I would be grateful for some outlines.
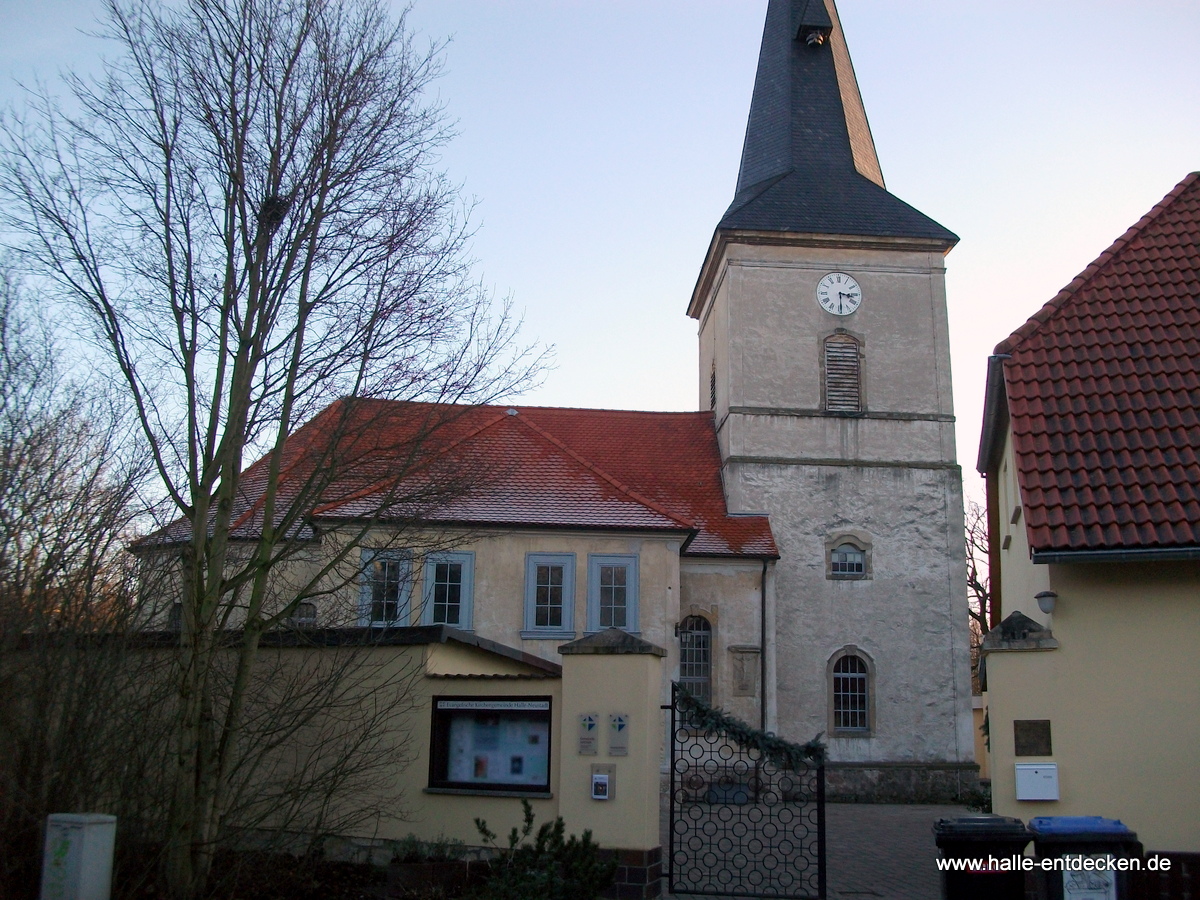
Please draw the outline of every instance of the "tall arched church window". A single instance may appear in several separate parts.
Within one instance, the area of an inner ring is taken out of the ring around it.
[[[848,654],[838,658],[833,667],[833,732],[867,732],[870,728],[870,682],[868,666],[860,656]]]
[[[708,703],[712,702],[712,631],[710,623],[703,617],[693,615],[684,619],[680,626],[680,685],[690,693]]]
[[[825,339],[823,351],[825,410],[835,412],[860,412],[862,408],[861,350],[859,342],[852,336],[845,334],[834,334]]]

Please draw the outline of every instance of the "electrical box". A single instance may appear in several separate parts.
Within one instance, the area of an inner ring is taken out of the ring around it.
[[[1015,765],[1016,800],[1059,800],[1059,784],[1057,763],[1019,763]]]
[[[111,887],[117,817],[101,814],[52,814],[47,820],[40,900],[109,900]]]
[[[612,799],[615,795],[615,776],[616,766],[611,764],[592,764],[591,769],[591,799],[605,801]]]

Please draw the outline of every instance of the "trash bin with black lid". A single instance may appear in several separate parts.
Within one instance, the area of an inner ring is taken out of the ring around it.
[[[995,815],[977,815],[946,819],[938,819],[934,826],[936,842],[945,860],[963,860],[972,864],[970,868],[941,871],[942,897],[946,900],[1024,900],[1025,873],[1011,861],[1020,856],[1032,837],[1019,819]]]
[[[1120,900],[1130,897],[1128,872],[1120,870],[1111,860],[1142,856],[1142,848],[1135,833],[1118,820],[1094,816],[1053,816],[1031,818],[1029,825],[1034,841],[1036,859],[1064,859],[1059,869],[1038,869],[1038,898],[1042,900]]]

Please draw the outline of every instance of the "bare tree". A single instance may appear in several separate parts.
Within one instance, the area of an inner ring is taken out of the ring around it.
[[[969,603],[972,671],[973,679],[978,679],[979,648],[983,637],[991,627],[990,617],[992,613],[991,602],[990,576],[988,562],[988,533],[986,508],[973,500],[967,502],[965,533],[968,599]]]
[[[134,682],[153,683],[144,664],[132,666],[127,638],[136,601],[131,561],[123,550],[140,509],[137,493],[147,474],[130,451],[126,425],[108,397],[66,376],[54,339],[4,267],[0,269],[0,761],[0,895],[34,894],[42,822],[48,813],[89,807],[94,802],[138,795],[125,789],[147,776],[142,764],[166,750],[163,733],[152,728],[144,710],[131,702]]]
[[[120,52],[99,81],[69,80],[78,115],[42,95],[4,124],[2,167],[7,226],[22,237],[17,249],[77,313],[78,324],[124,383],[164,493],[179,520],[145,553],[178,566],[182,627],[177,669],[166,875],[174,897],[201,893],[244,770],[261,637],[287,620],[303,599],[344,578],[363,536],[384,516],[392,528],[462,488],[461,476],[429,461],[441,422],[425,411],[421,422],[388,433],[372,427],[364,397],[466,403],[489,402],[527,383],[540,361],[514,343],[514,323],[471,278],[465,247],[469,234],[454,186],[438,171],[436,153],[448,136],[440,110],[425,94],[438,69],[437,47],[418,51],[403,21],[391,21],[381,0],[190,0],[164,7],[149,0],[108,0],[107,33]],[[282,594],[279,580],[289,560],[312,549],[315,510],[370,482],[374,486],[351,534],[324,543],[321,565]],[[418,469],[424,473],[420,497],[395,492]],[[320,426],[284,439],[321,409]],[[377,460],[385,456],[395,464],[382,473]],[[240,626],[232,649],[226,630]]]

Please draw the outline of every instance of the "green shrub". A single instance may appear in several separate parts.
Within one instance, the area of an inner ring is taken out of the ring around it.
[[[992,804],[991,783],[981,783],[962,793],[961,801],[968,809],[985,813],[993,813]]]
[[[487,883],[472,894],[472,900],[592,900],[612,883],[616,868],[616,859],[603,857],[600,848],[592,840],[590,829],[579,838],[573,835],[566,839],[563,818],[542,824],[531,842],[527,841],[533,832],[534,814],[528,800],[522,800],[524,822],[519,832],[515,826],[509,834],[507,848],[500,848],[497,836],[482,819],[476,818],[475,824],[484,842],[497,851]]]
[[[402,863],[444,862],[463,860],[467,855],[466,842],[441,835],[431,841],[424,841],[411,834],[396,843],[391,862]]]

